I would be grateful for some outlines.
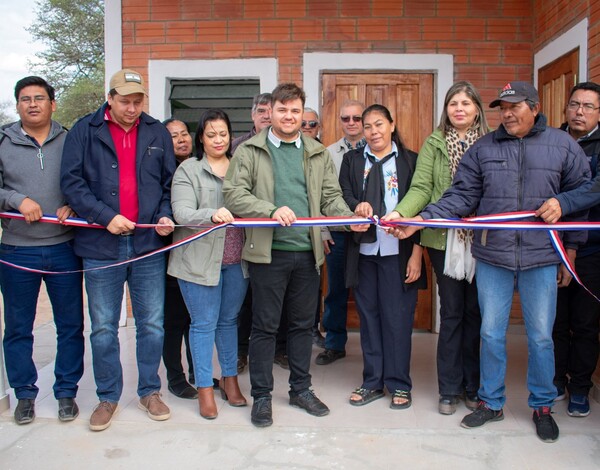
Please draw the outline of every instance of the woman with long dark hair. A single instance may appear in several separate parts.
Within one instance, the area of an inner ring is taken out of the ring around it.
[[[207,419],[217,418],[217,408],[214,397],[212,373],[212,356],[215,343],[222,376],[220,383],[222,396],[233,406],[244,406],[248,403],[240,391],[237,379],[237,316],[247,288],[247,274],[241,258],[243,229],[229,227],[215,232],[193,242],[173,250],[170,257],[168,273],[178,278],[181,291],[191,316],[190,339],[201,416]],[[203,226],[233,221],[233,214],[223,205],[222,182],[229,166],[232,131],[229,118],[223,110],[210,109],[201,116],[196,134],[197,156],[183,162],[177,169],[173,178],[171,199],[174,218],[178,224]],[[197,232],[196,228],[180,227],[175,229],[174,242]]]
[[[350,404],[356,406],[364,405],[384,396],[384,388],[388,389],[392,397],[390,409],[406,409],[412,404],[410,366],[412,328],[417,297],[417,289],[424,286],[422,247],[412,239],[399,241],[380,227],[373,226],[363,234],[356,233],[349,239],[347,251],[346,285],[353,288],[360,319],[360,332],[364,366],[362,385],[350,395]],[[340,175],[340,181],[345,201],[356,215],[363,217],[384,216],[393,210],[409,188],[418,155],[404,147],[389,111],[385,106],[374,104],[365,109],[362,115],[364,134],[367,144],[364,148],[353,150],[344,155]]]
[[[438,339],[437,360],[439,396],[439,413],[447,415],[454,414],[460,397],[464,395],[467,408],[474,411],[478,404],[480,331],[481,319],[474,276],[475,264],[470,252],[473,233],[469,230],[423,229],[421,236],[421,244],[426,247],[436,275],[440,299],[440,330]],[[411,188],[395,209],[386,219],[393,220],[401,217],[414,217],[427,205],[436,202],[450,185],[462,157],[474,142],[489,131],[479,93],[469,81],[458,81],[447,92],[439,127],[427,138],[420,151]]]

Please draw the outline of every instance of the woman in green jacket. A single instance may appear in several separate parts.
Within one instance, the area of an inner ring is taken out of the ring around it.
[[[474,410],[478,405],[480,327],[481,321],[475,279],[473,279],[474,263],[470,253],[470,246],[473,234],[467,230],[423,229],[421,236],[421,244],[426,247],[436,275],[440,299],[440,312],[441,318],[437,354],[439,397],[439,413],[449,415],[455,412],[459,399],[464,393],[467,408]],[[420,213],[425,206],[438,200],[450,185],[462,156],[474,142],[489,131],[479,94],[470,82],[458,81],[446,93],[440,125],[426,140],[420,151],[410,189],[391,214],[385,218],[391,220],[401,217],[412,217]]]

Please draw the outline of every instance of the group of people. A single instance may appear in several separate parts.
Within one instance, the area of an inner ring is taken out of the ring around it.
[[[503,419],[506,333],[514,289],[520,293],[529,346],[528,385],[537,435],[547,443],[558,439],[558,428],[550,413],[554,402],[568,391],[570,416],[589,415],[589,391],[598,356],[599,304],[569,277],[544,232],[508,230],[425,229],[405,223],[440,217],[448,218],[531,210],[545,221],[578,220],[599,220],[596,170],[600,148],[600,86],[589,82],[575,86],[568,101],[563,131],[547,127],[535,88],[526,82],[509,82],[489,107],[499,107],[501,125],[490,131],[480,95],[470,82],[458,81],[447,91],[439,127],[427,138],[418,155],[405,147],[390,111],[380,103],[366,106],[352,99],[342,104],[339,115],[343,138],[326,148],[316,139],[320,124],[316,111],[305,108],[305,91],[288,82],[255,97],[252,108],[253,130],[234,140],[229,116],[219,108],[205,111],[197,126],[194,151],[189,127],[174,118],[161,123],[143,112],[146,92],[141,74],[127,68],[112,75],[106,104],[67,131],[50,118],[56,106],[53,87],[37,76],[19,80],[14,90],[20,120],[0,132],[0,198],[2,209],[21,212],[22,220],[2,219],[0,281],[4,298],[5,326],[4,347],[8,379],[18,400],[14,418],[20,425],[34,421],[37,373],[32,358],[32,329],[41,280],[46,283],[55,318],[58,339],[54,391],[62,422],[78,417],[77,384],[84,371],[82,276],[88,296],[93,367],[99,401],[90,418],[90,430],[101,431],[110,426],[123,389],[118,330],[124,284],[128,285],[135,322],[139,406],[153,420],[168,420],[171,411],[161,398],[158,370],[162,356],[167,371],[168,391],[181,398],[197,399],[202,418],[216,419],[215,382],[230,406],[247,406],[236,376],[249,366],[252,399],[251,422],[259,428],[273,424],[273,363],[289,368],[289,403],[319,417],[330,412],[312,389],[310,359],[316,329],[321,268],[327,259],[328,288],[322,324],[327,334],[315,364],[327,365],[345,357],[348,289],[352,287],[359,315],[363,368],[362,383],[348,395],[351,406],[365,406],[389,393],[391,409],[402,410],[412,406],[411,336],[418,289],[426,287],[423,248],[427,249],[437,280],[441,309],[437,356],[439,413],[454,414],[461,398],[471,411],[460,424],[467,429]],[[600,239],[595,232],[563,232],[563,242],[585,285],[598,295]],[[277,221],[277,227],[226,227],[189,242],[200,231],[238,218],[265,218]],[[340,227],[292,226],[298,217],[356,217],[358,223]],[[75,216],[103,228],[73,227],[62,222]],[[216,345],[221,379],[213,379],[213,349]],[[151,253],[171,242],[178,244],[167,255]],[[57,224],[39,223],[43,214],[56,214]],[[182,341],[186,344],[188,375],[182,364]],[[364,223],[375,216],[383,222],[378,225]]]

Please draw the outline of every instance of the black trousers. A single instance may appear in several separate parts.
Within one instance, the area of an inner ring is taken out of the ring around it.
[[[189,339],[189,330],[191,321],[190,316],[180,291],[177,279],[167,274],[166,279],[164,314],[164,328],[163,361],[165,365],[167,373],[167,380],[170,385],[176,385],[186,380],[182,364],[182,340],[185,340],[186,350],[186,356],[188,364],[190,380],[194,377],[193,363],[190,350]]]
[[[244,357],[248,356],[250,338],[252,326],[252,289],[249,284],[242,306],[238,315],[238,357]],[[281,320],[276,339],[276,344],[275,355],[285,355],[287,346],[287,317],[284,310],[282,314]]]
[[[418,289],[403,290],[404,275],[401,273],[397,256],[371,256],[359,255],[359,283],[354,292],[360,320],[360,334],[363,357],[363,389],[381,389],[385,387],[392,393],[396,390],[410,391],[412,387],[410,375],[411,339]]]
[[[309,372],[312,349],[312,329],[320,279],[312,252],[289,252],[273,250],[271,264],[249,263],[250,281],[253,293],[253,317],[249,351],[249,366],[252,396],[256,398],[270,395],[273,389],[273,376],[272,372],[275,349],[276,337],[283,311],[286,312],[288,322],[287,351],[290,370],[290,394],[295,394],[308,389],[311,385],[311,377]]]
[[[465,390],[470,393],[475,393],[479,390],[480,374],[480,339],[481,315],[478,302],[476,280],[471,283],[454,279],[443,274],[444,269],[445,251],[427,248],[430,259],[437,278],[440,301],[440,330],[438,339],[437,356],[438,385],[440,395],[460,395]]]
[[[587,395],[593,384],[591,377],[596,368],[599,354],[599,339],[600,304],[579,285],[576,281],[572,280],[569,286],[558,289],[557,308],[557,313],[553,330],[553,336],[555,352],[555,382],[558,386],[567,388],[570,394]],[[575,264],[576,271],[582,281],[596,296],[600,297],[600,251],[582,258],[577,258]]]

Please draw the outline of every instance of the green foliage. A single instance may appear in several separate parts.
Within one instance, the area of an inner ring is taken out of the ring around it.
[[[62,124],[69,127],[79,118],[93,111],[104,102],[104,0],[39,0],[35,11],[36,19],[28,29],[33,38],[47,46],[44,50],[36,54],[38,61],[30,64],[33,71],[44,78],[57,89],[57,111],[53,117]]]

